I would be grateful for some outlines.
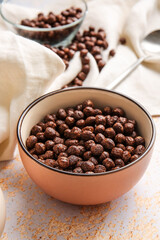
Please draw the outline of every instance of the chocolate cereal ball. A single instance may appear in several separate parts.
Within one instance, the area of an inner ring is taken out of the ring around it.
[[[99,156],[103,153],[103,149],[104,150],[102,145],[101,144],[97,144],[91,147],[91,153],[95,156]]]
[[[101,155],[99,156],[99,160],[101,163],[104,159],[109,158],[110,154],[109,156],[109,152],[103,151]]]
[[[107,158],[103,160],[103,165],[107,168],[105,169],[110,170],[115,167],[115,165],[114,161],[110,158]]]
[[[38,125],[34,125],[36,126],[33,126],[31,130],[31,134],[37,136],[35,135],[39,132],[42,132],[42,127]]]
[[[37,137],[33,135],[30,135],[27,139],[26,141],[26,145],[28,149],[30,149],[34,147],[37,142]]]
[[[69,159],[66,157],[59,157],[57,161],[59,165],[62,169],[64,169],[68,167],[69,167]]]
[[[122,158],[123,152],[123,150],[121,148],[115,147],[113,148],[112,149],[111,154],[113,158]]]
[[[83,161],[81,166],[84,172],[91,171],[93,171],[95,166],[93,163],[94,162],[88,161],[84,161],[84,163]]]
[[[111,150],[114,146],[115,148],[115,144],[114,141],[110,138],[105,138],[102,142],[102,146],[103,144],[104,149],[109,150]]]
[[[116,133],[114,129],[115,128],[110,127],[108,128],[106,128],[104,132],[104,135],[109,138],[113,138],[112,139],[115,137]]]
[[[134,124],[132,123],[125,123],[124,126],[124,130],[126,134],[132,134],[132,133],[134,130]]]
[[[135,140],[135,144],[136,146],[140,145],[144,145],[145,143],[145,142],[144,138],[140,136],[137,136],[133,139]]]
[[[98,164],[100,165],[96,165],[94,169],[94,172],[97,173],[101,173],[106,172],[106,167],[104,165]]]

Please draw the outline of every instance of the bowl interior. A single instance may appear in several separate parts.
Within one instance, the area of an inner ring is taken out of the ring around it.
[[[68,89],[49,93],[49,94],[43,96],[36,100],[31,104],[29,106],[23,113],[19,121],[18,129],[18,133],[24,147],[27,137],[29,136],[31,128],[42,119],[47,114],[56,112],[60,108],[64,108],[68,107],[73,106],[82,102],[87,99],[92,99],[96,107],[102,108],[106,106],[116,107],[120,107],[124,109],[128,118],[136,120],[138,127],[138,131],[145,139],[146,143],[146,147],[148,147],[152,139],[153,135],[153,124],[151,119],[147,112],[137,103],[133,100],[118,93],[101,89],[91,88],[71,88],[73,89]]]
[[[62,11],[72,6],[77,7],[82,9],[82,15],[85,13],[86,9],[86,5],[84,1],[82,0],[44,0],[46,1],[40,0],[36,1],[26,0],[4,0],[1,5],[1,13],[2,17],[10,23],[13,24],[17,25],[16,28],[19,25],[21,20],[26,18],[31,19],[36,17],[39,12],[44,12],[42,13],[47,14],[51,11],[52,11],[56,14],[58,14]]]

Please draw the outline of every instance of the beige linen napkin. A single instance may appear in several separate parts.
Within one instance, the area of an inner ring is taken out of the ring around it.
[[[144,54],[140,46],[141,41],[148,33],[158,29],[160,29],[160,10],[159,5],[160,1],[156,0],[141,0],[136,3],[133,6],[130,10],[129,14],[125,21],[124,27],[121,34],[126,37],[128,42],[127,46],[118,45],[117,47],[115,46],[117,53],[115,57],[109,60],[107,65],[102,71],[97,81],[96,86],[106,86],[119,76],[122,73],[133,63],[138,59],[136,58],[144,55]],[[160,114],[160,96],[159,92],[160,88],[160,54],[152,56],[152,59],[148,60],[146,59],[145,63],[141,64],[125,81],[118,86],[115,90],[126,94],[135,99],[144,105],[148,109],[151,114]]]
[[[84,82],[84,86],[94,86],[106,88],[108,85],[122,73],[141,56],[144,54],[141,49],[140,44],[141,41],[146,34],[156,29],[160,29],[160,0],[131,0],[127,1],[123,0],[88,0],[88,14],[81,28],[81,31],[86,29],[91,25],[96,27],[96,29],[103,27],[106,31],[109,48],[102,54],[107,64],[100,73],[98,69],[95,61],[91,54],[89,54],[91,70]],[[118,86],[115,90],[128,95],[144,105],[151,114],[160,114],[160,96],[159,92],[160,88],[160,54],[154,55],[152,59],[142,64],[122,83]],[[53,84],[50,90],[57,89],[68,83],[76,76],[80,69],[80,61],[77,53],[70,63],[69,67],[66,72],[59,76]],[[126,37],[127,41],[127,45],[124,46],[119,44],[120,35]],[[109,58],[108,54],[111,49],[115,49],[116,54],[113,58]]]
[[[8,160],[14,158],[14,152],[16,144],[16,126],[18,118],[26,106],[32,101],[44,93],[54,79],[60,74],[64,71],[64,65],[61,59],[55,54],[45,47],[41,46],[41,45],[27,39],[18,36],[8,31],[1,31],[0,36],[0,160]]]

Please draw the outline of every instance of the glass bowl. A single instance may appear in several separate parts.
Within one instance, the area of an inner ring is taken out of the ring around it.
[[[8,28],[14,32],[22,36],[36,41],[42,44],[48,44],[54,46],[66,46],[70,44],[72,40],[75,36],[79,29],[85,17],[87,10],[87,5],[85,1],[86,0],[44,0],[46,1],[40,0],[36,1],[26,0],[3,0],[0,9],[0,13]],[[69,17],[71,21],[61,23],[56,16],[56,21],[58,20],[61,25],[53,27],[53,23],[48,26],[45,21],[45,18],[41,20],[37,20],[44,26],[37,26],[37,24],[33,24],[33,26],[23,25],[21,23],[22,20],[27,20],[38,19],[37,15],[40,13],[44,13],[44,16],[48,16],[49,13],[53,12],[57,17],[61,12],[72,7],[77,8],[83,10],[80,14],[79,18],[74,18],[74,15],[70,15]]]

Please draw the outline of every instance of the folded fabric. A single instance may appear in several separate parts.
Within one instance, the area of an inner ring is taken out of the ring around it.
[[[44,92],[59,89],[73,80],[81,69],[81,63],[78,51],[70,62],[69,66],[64,73],[64,66],[60,58],[48,49],[35,42],[28,40],[9,32],[7,27],[1,19],[0,24],[0,110],[1,117],[0,122],[0,160],[12,159],[15,146],[15,128],[19,114],[27,104]],[[142,51],[140,43],[146,34],[154,30],[159,28],[160,16],[160,0],[97,0],[88,0],[88,13],[86,18],[80,29],[81,32],[86,29],[91,25],[96,29],[103,28],[106,32],[109,45],[108,49],[103,52],[103,58],[107,63],[100,73],[95,60],[89,52],[88,55],[90,59],[90,71],[84,82],[83,86],[94,86],[106,88],[115,79],[142,55],[147,54]],[[118,86],[115,90],[128,95],[144,105],[152,114],[160,114],[160,94],[159,96],[160,83],[159,79],[160,73],[160,59],[159,55],[155,55],[149,60],[147,60],[142,64],[123,82]],[[36,15],[37,11],[25,9],[18,6],[12,6],[9,10],[13,18],[18,15],[19,20],[25,17],[31,18]],[[120,45],[119,40],[122,35],[127,39],[127,45]],[[109,57],[109,52],[112,48],[116,51],[115,57]],[[58,11],[59,5],[53,7]]]
[[[16,144],[16,126],[18,118],[26,106],[33,100],[43,94],[53,81],[56,77],[64,71],[64,65],[61,59],[55,54],[45,47],[27,39],[18,36],[8,31],[1,31],[0,38],[0,117],[0,160],[8,160],[14,158],[14,152]]]
[[[127,1],[121,0],[88,0],[88,13],[86,19],[81,27],[80,31],[86,30],[91,25],[97,29],[100,28],[104,28],[106,32],[109,45],[108,49],[103,52],[103,57],[106,62],[105,66],[100,73],[97,66],[97,65],[92,55],[88,53],[90,60],[90,71],[83,84],[85,86],[93,86],[107,88],[108,85],[122,73],[140,57],[146,54],[142,50],[140,45],[141,41],[148,33],[158,29],[160,20],[160,0],[142,0],[138,1],[134,0]],[[160,94],[159,96],[160,83],[159,79],[160,73],[160,54],[155,54],[150,59],[146,59],[127,79],[114,89],[133,98],[144,105],[151,114],[154,115],[160,114]],[[53,84],[50,89],[51,90],[57,89],[70,82],[78,73],[80,69],[77,66],[80,60],[79,60],[77,53],[70,63],[69,67],[63,75],[58,77]],[[127,40],[127,45],[120,45],[119,40],[121,36],[125,37]],[[109,57],[109,52],[112,48],[116,51],[116,55],[113,57]]]
[[[96,86],[100,86],[103,87],[108,85],[129,67],[133,63],[137,61],[137,57],[140,57],[147,53],[143,52],[140,44],[142,39],[149,33],[159,28],[160,16],[160,12],[159,5],[160,1],[154,0],[140,0],[131,8],[125,20],[124,28],[122,30],[120,35],[126,37],[127,41],[127,46],[118,45],[112,47],[116,49],[116,56],[109,60],[107,64],[101,72],[97,81]],[[160,94],[159,96],[160,83],[159,79],[160,73],[160,54],[153,54],[152,58],[146,59],[144,63],[139,66],[127,79],[118,86],[115,90],[128,95],[144,105],[147,109],[152,115],[156,115],[160,114]],[[115,36],[110,33],[110,37],[109,41],[113,42],[111,38],[115,39]],[[119,29],[117,25],[117,30],[114,31],[118,33]],[[119,16],[118,11],[116,16]],[[118,18],[117,22],[121,20]]]

